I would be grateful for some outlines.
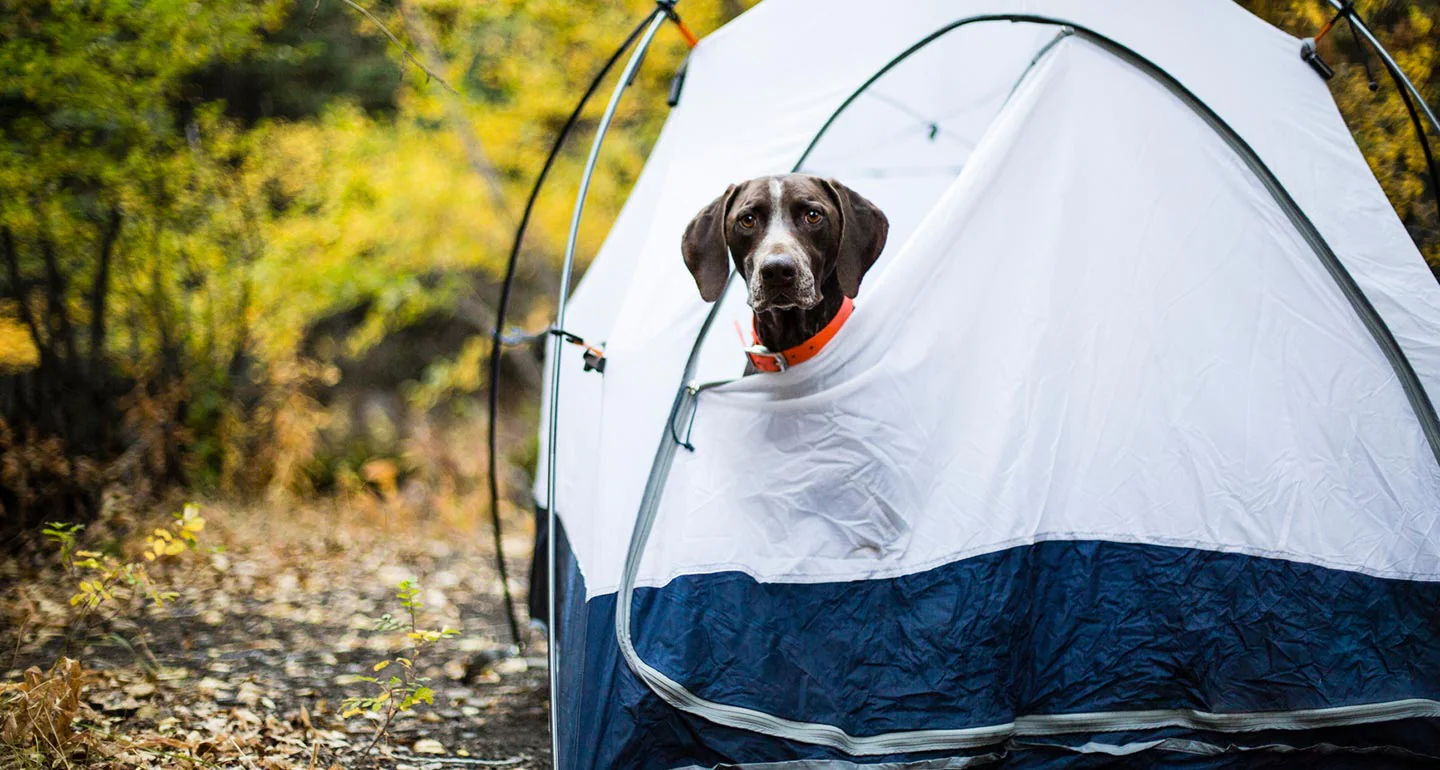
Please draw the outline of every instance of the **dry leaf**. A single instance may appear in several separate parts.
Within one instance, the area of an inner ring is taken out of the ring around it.
[[[44,674],[37,666],[26,669],[21,683],[0,687],[0,703],[5,715],[3,730],[0,737],[6,743],[39,744],[58,749],[66,744],[73,735],[71,727],[80,707],[80,693],[84,686],[84,675],[78,661],[62,657]]]

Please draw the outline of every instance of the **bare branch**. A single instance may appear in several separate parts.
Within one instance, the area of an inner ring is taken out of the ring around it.
[[[404,56],[411,61],[432,79],[437,81],[448,91],[453,94],[459,94],[446,81],[412,53],[389,28],[368,10],[353,0],[343,0],[341,1],[363,15],[379,28],[402,52]]]
[[[443,99],[448,118],[464,149],[471,166],[487,184],[494,208],[499,215],[513,224],[515,219],[509,208],[500,174],[487,157],[459,96],[452,89],[450,97]],[[424,19],[404,0],[398,3],[400,15],[410,35],[416,42],[420,52],[430,63],[437,64],[443,60],[440,50]]]

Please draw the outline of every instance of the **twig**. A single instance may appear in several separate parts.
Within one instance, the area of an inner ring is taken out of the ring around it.
[[[499,767],[516,765],[526,761],[527,757],[522,755],[508,758],[503,760],[490,760],[458,757],[430,758],[412,758],[412,761],[439,764],[454,764]]]
[[[392,706],[388,711],[386,719],[376,733],[372,741],[362,753],[362,757],[368,756],[373,750],[385,733],[399,709]]]
[[[33,619],[33,612],[26,615],[18,630],[15,633],[15,643],[10,658],[9,664],[6,669],[10,671],[16,670],[16,664],[19,658],[21,648],[26,634]]]
[[[343,0],[341,1],[363,15],[379,28],[402,52],[404,57],[411,61],[431,78],[437,81],[448,91],[453,94],[459,94],[446,81],[412,53],[397,37],[391,30],[367,9],[352,0]]]
[[[254,766],[248,755],[244,750],[235,740],[233,735],[228,735],[227,737],[232,745],[239,753],[247,768],[254,770]]]
[[[430,758],[412,758],[412,761],[440,764],[455,764],[498,767],[518,765],[529,758],[523,755],[508,758],[503,760],[490,760],[458,757]]]
[[[509,208],[501,176],[487,156],[459,97],[452,90],[451,97],[443,100],[449,121],[461,142],[471,166],[488,185],[493,205],[498,213],[513,224],[514,218]],[[414,41],[420,54],[430,63],[437,66],[445,60],[424,18],[405,0],[400,0],[397,5],[400,17],[410,38]]]

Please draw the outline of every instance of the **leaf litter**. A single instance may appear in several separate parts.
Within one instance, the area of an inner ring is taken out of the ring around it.
[[[83,640],[66,639],[67,596],[75,590],[62,572],[0,564],[0,583],[14,583],[0,617],[11,629],[4,639],[11,664],[0,683],[0,770],[83,767],[104,770],[199,767],[256,770],[338,770],[471,767],[550,768],[543,639],[523,657],[509,655],[498,581],[484,538],[412,526],[400,531],[337,525],[332,517],[272,528],[233,512],[233,519],[211,514],[225,548],[173,574],[174,603],[110,617]],[[397,715],[372,755],[363,754],[378,728],[376,713],[342,718],[340,702],[362,692],[374,664],[407,649],[404,632],[374,632],[375,619],[394,610],[394,585],[413,576],[424,586],[424,611],[441,624],[462,630],[427,658],[435,704]],[[507,542],[507,554],[528,552],[526,537]]]

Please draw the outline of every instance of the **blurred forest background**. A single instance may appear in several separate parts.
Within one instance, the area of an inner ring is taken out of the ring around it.
[[[0,0],[0,529],[7,537],[48,520],[91,520],[104,512],[147,506],[168,491],[259,502],[330,496],[388,500],[463,520],[483,517],[485,360],[504,259],[525,196],[556,133],[589,79],[650,3],[645,0],[562,0],[236,0]],[[1405,107],[1374,56],[1360,51],[1343,25],[1322,42],[1321,53],[1338,72],[1331,87],[1373,169],[1432,267],[1440,271],[1440,221]],[[666,116],[665,88],[687,51],[675,29],[663,30],[607,143],[578,248],[582,265],[597,248]],[[532,332],[546,324],[578,169],[601,104],[596,104],[573,136],[531,226],[512,319]],[[1358,7],[1434,105],[1440,85],[1436,43],[1440,0],[1410,3],[1369,0]],[[505,488],[522,506],[535,451],[531,428],[540,372],[536,349],[506,354]],[[1333,13],[1321,0],[1253,0],[1251,10],[1297,36],[1311,36]],[[751,4],[750,0],[685,0],[680,11],[702,36]],[[454,94],[403,58],[376,20],[454,88]],[[1368,90],[1361,55],[1368,56],[1381,88]]]
[[[505,259],[527,193],[558,131],[594,73],[652,3],[644,0],[578,3],[561,0],[389,0],[356,6],[337,0],[67,2],[0,0],[0,484],[0,527],[11,533],[52,519],[87,520],[110,508],[142,507],[169,488],[229,498],[279,499],[320,495],[380,496],[473,517],[470,494],[483,486],[485,361]],[[678,32],[668,27],[655,42],[636,88],[623,103],[594,184],[578,251],[583,263],[597,248],[666,116],[665,92],[687,49]],[[600,98],[574,132],[531,225],[510,320],[533,332],[547,324],[579,169],[604,100]],[[523,470],[535,452],[527,423],[540,382],[538,350],[521,348],[506,358],[509,458]],[[749,5],[737,0],[686,0],[683,16],[692,28],[706,33]],[[456,93],[408,62],[375,22],[381,22]],[[524,496],[525,477],[511,474],[505,486]]]

